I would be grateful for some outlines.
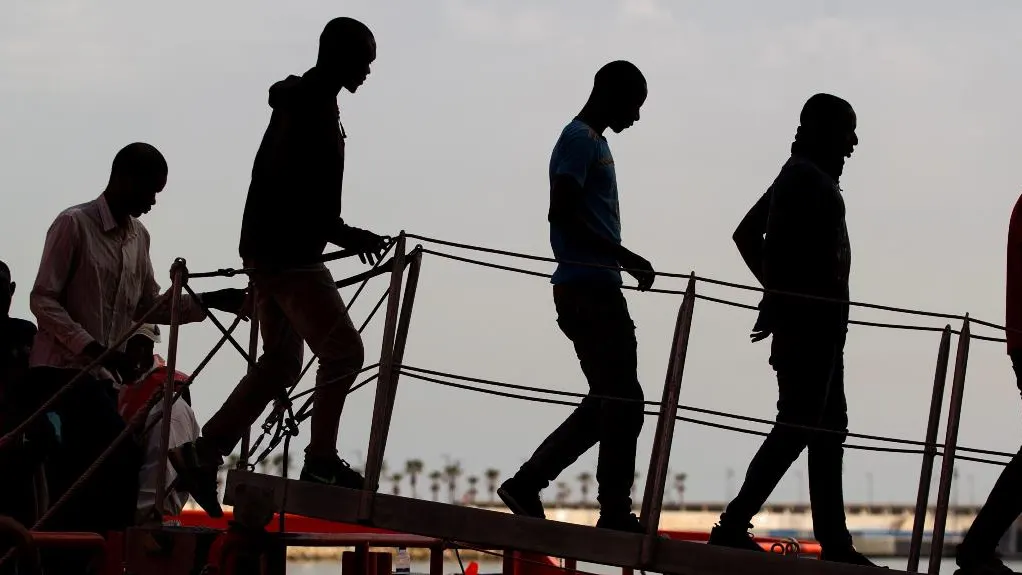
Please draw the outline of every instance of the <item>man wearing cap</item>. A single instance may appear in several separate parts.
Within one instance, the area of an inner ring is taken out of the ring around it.
[[[155,344],[161,343],[160,328],[154,324],[143,324],[127,342],[125,350],[126,365],[125,384],[120,388],[118,396],[118,410],[125,422],[130,421],[140,409],[144,409],[154,394],[163,389],[167,374],[166,364],[163,358],[154,352]],[[163,455],[160,451],[160,426],[156,425],[142,438],[144,449],[144,459],[139,475],[138,522],[146,522],[155,506],[156,485],[159,461]],[[194,441],[200,434],[200,429],[191,406],[189,390],[185,388],[172,407],[168,448],[173,448],[190,441]],[[164,507],[168,514],[175,515],[179,513],[187,500],[188,494],[171,491]],[[163,409],[163,403],[159,400],[149,413],[144,429],[149,429]],[[182,385],[190,379],[186,374],[174,371],[175,393],[182,389]],[[166,485],[170,486],[177,474],[169,465],[166,471]]]
[[[873,565],[854,549],[846,523],[842,487],[843,447],[848,421],[844,389],[843,354],[848,322],[850,248],[845,219],[845,207],[839,183],[844,163],[858,143],[855,112],[847,101],[829,94],[815,94],[804,105],[790,155],[771,186],[747,214],[736,231],[733,239],[750,270],[767,290],[751,338],[755,343],[772,334],[770,362],[776,373],[779,391],[777,422],[751,462],[743,486],[712,531],[709,543],[761,552],[748,533],[752,519],[802,451],[808,448],[809,482],[814,533],[822,548],[822,560],[865,565]],[[793,296],[775,292],[805,294],[818,299]]]

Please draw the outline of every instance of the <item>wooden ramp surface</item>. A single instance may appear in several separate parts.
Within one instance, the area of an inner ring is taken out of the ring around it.
[[[511,515],[512,514],[377,493],[373,495],[372,507],[364,524],[399,532],[438,538],[489,549],[527,551],[586,562],[680,575],[875,575],[879,573],[898,574],[906,572],[853,566],[807,559],[796,559],[772,553],[759,553],[715,547],[699,543],[658,539],[649,564],[641,565],[640,556],[643,535],[619,532],[592,527]],[[245,471],[231,470],[228,474],[224,502],[242,509],[246,503],[245,490],[235,495],[238,486],[271,492],[277,510],[284,501],[284,510],[289,513],[346,523],[358,523],[364,491],[308,483]]]

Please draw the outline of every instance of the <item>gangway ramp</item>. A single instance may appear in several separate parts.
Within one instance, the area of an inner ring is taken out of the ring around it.
[[[231,470],[228,474],[224,501],[243,511],[250,493],[271,493],[274,506],[289,513],[344,523],[357,523],[398,532],[419,535],[500,551],[525,551],[584,562],[678,575],[873,575],[880,573],[898,574],[903,572],[796,558],[773,553],[758,553],[659,538],[655,540],[647,561],[642,559],[644,535],[514,515],[508,513],[378,493],[373,494],[370,510],[359,509],[367,492],[316,484],[240,470]]]

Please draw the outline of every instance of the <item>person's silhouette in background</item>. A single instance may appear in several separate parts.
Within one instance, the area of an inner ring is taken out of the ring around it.
[[[16,288],[10,269],[5,262],[0,261],[0,430],[7,432],[14,426],[10,420],[19,410],[17,405],[10,405],[18,402],[17,387],[28,371],[30,354],[36,329],[32,322],[10,316],[10,310]],[[34,441],[28,442],[19,442],[18,447],[0,452],[0,466],[5,470],[0,475],[0,514],[9,516],[29,527],[34,522],[33,475],[45,454],[45,450],[55,437],[51,434],[53,430],[48,421],[37,427],[28,436]]]
[[[984,575],[1009,574],[1014,572],[1002,563],[996,554],[996,549],[1001,538],[1022,512],[1022,448],[1001,472],[990,494],[956,551],[956,561],[960,568],[956,573],[960,575]],[[1007,242],[1006,307],[1006,325],[1007,351],[1010,358],[1018,387],[1022,392],[1022,196],[1016,202],[1010,217]]]
[[[0,261],[0,403],[8,390],[8,384],[20,380],[26,374],[29,364],[29,355],[35,334],[37,330],[32,322],[10,316],[10,311],[16,287],[9,268],[5,262]]]
[[[346,396],[364,362],[364,347],[329,270],[320,260],[328,242],[358,252],[368,264],[379,258],[386,245],[384,237],[347,225],[340,216],[345,137],[339,121],[338,95],[343,88],[352,93],[366,80],[377,52],[373,34],[363,23],[344,17],[329,21],[321,35],[317,64],[301,77],[291,76],[271,86],[268,100],[273,111],[255,160],[242,224],[240,254],[251,273],[264,350],[254,370],[239,383],[218,412],[203,427],[201,437],[170,452],[170,459],[183,485],[202,508],[214,518],[223,514],[217,496],[217,469],[269,402],[298,378],[306,342],[319,359],[311,420],[311,435],[300,480],[360,490],[364,478],[337,455],[338,426]]]
[[[822,545],[822,559],[864,565],[872,564],[854,549],[846,524],[842,488],[843,443],[847,434],[848,418],[845,398],[843,355],[848,323],[850,248],[845,219],[845,208],[839,183],[844,163],[858,143],[855,113],[849,103],[830,94],[816,94],[804,104],[791,155],[770,187],[748,213],[734,233],[734,241],[750,270],[767,290],[819,296],[832,301],[765,293],[751,338],[755,343],[773,334],[770,361],[777,375],[779,393],[777,423],[754,456],[739,494],[727,507],[709,539],[712,544],[762,551],[749,535],[750,522],[800,453],[808,447],[809,485],[815,537]],[[816,432],[792,426],[809,426],[826,430]]]
[[[639,532],[643,529],[632,512],[630,493],[634,478],[636,443],[643,421],[643,392],[637,377],[635,328],[621,290],[622,280],[618,265],[636,277],[640,289],[648,289],[655,279],[651,263],[622,246],[615,165],[604,132],[608,127],[617,134],[639,120],[639,111],[647,96],[646,80],[637,67],[626,61],[614,61],[598,70],[590,98],[580,113],[563,129],[550,159],[550,240],[555,257],[560,261],[552,279],[558,326],[571,340],[591,390],[578,407],[543,443],[514,476],[503,483],[497,493],[515,514],[545,517],[539,492],[595,444],[600,445],[597,475],[601,513],[597,527]],[[576,266],[564,262],[578,262],[607,267]]]

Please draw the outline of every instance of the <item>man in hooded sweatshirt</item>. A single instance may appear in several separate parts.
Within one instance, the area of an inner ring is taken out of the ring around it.
[[[213,518],[222,515],[216,488],[217,469],[269,403],[299,377],[305,342],[319,358],[311,431],[300,480],[360,489],[364,478],[338,457],[336,446],[339,420],[346,395],[363,363],[363,344],[321,256],[328,242],[358,252],[363,262],[372,263],[381,257],[386,241],[381,236],[347,225],[340,216],[345,139],[336,99],[342,88],[354,93],[366,79],[376,55],[375,38],[363,23],[343,17],[329,21],[321,35],[317,63],[301,77],[292,75],[270,87],[269,102],[273,112],[255,160],[241,230],[240,253],[246,267],[253,268],[252,279],[264,350],[250,374],[243,378],[222,407],[203,427],[201,438],[170,451],[170,460],[178,474],[178,481]]]
[[[830,94],[815,94],[804,104],[791,154],[771,186],[747,214],[734,234],[734,241],[750,270],[767,290],[751,338],[755,343],[773,334],[770,362],[777,375],[779,393],[777,422],[751,462],[742,488],[711,533],[710,543],[755,551],[763,551],[747,533],[752,519],[802,451],[808,447],[809,486],[815,536],[822,546],[821,559],[863,565],[872,564],[854,549],[846,523],[842,490],[843,445],[848,423],[844,386],[843,354],[848,322],[850,248],[845,219],[845,207],[839,183],[845,161],[858,143],[855,113],[848,102]],[[803,294],[816,297],[805,298],[788,294]]]

